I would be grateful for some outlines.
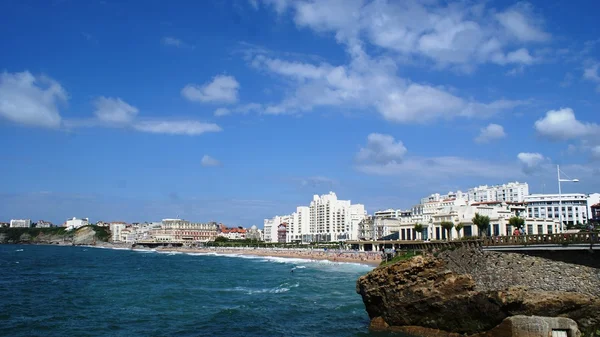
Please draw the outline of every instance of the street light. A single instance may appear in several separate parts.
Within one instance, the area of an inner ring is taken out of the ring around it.
[[[561,182],[571,182],[575,183],[579,182],[579,179],[561,179],[560,175],[561,173],[559,166],[558,164],[557,167],[557,172],[559,192],[559,220],[560,224],[561,232],[564,232],[564,226],[562,218],[563,211],[562,208],[562,201],[561,186]]]

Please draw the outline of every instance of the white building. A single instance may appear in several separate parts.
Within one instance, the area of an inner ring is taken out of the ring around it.
[[[125,222],[112,222],[109,224],[109,228],[111,233],[112,241],[115,242],[125,241],[122,234],[123,230],[127,227]],[[129,235],[129,232],[125,233]]]
[[[313,200],[308,207],[304,206],[297,207],[296,212],[289,215],[279,216],[264,220],[264,240],[267,242],[278,242],[278,234],[277,229],[282,224],[286,223],[286,242],[323,242],[353,240],[359,239],[359,225],[366,216],[364,205],[360,204],[353,204],[348,200],[338,200],[335,193],[331,192],[328,194],[319,196],[314,194]]]
[[[89,220],[88,218],[84,218],[80,219],[74,217],[70,219],[68,219],[65,223],[65,227],[67,227],[67,230],[71,230],[79,228],[85,226],[89,225]]]
[[[366,212],[363,204],[358,204],[352,205],[350,200],[339,200],[333,191],[328,194],[319,196],[315,194],[309,208],[309,234],[313,236],[311,241],[319,241],[323,242],[336,241],[355,240],[358,238],[360,221],[366,217]]]
[[[562,220],[564,225],[587,224],[588,216],[590,212],[588,205],[588,196],[584,194],[570,193],[568,194],[562,194],[559,199],[559,194],[536,194],[530,195],[525,198],[527,205],[527,217],[535,219],[552,219],[559,221],[560,217],[559,208],[559,204],[562,203]]]
[[[517,202],[523,202],[529,194],[529,188],[527,183],[511,182],[505,184],[492,186],[484,185],[469,189],[468,192],[468,200],[474,202],[490,202],[494,201]]]
[[[47,228],[54,227],[54,224],[50,223],[52,222],[41,220],[39,220],[36,224],[36,228]]]
[[[32,226],[32,223],[30,219],[11,219],[10,222],[10,227],[13,228],[28,228]]]

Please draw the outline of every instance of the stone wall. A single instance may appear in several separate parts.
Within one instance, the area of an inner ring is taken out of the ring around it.
[[[436,253],[437,257],[445,261],[448,269],[460,274],[470,274],[476,283],[476,291],[504,290],[513,287],[522,287],[537,291],[557,291],[574,292],[596,296],[600,296],[600,270],[582,265],[571,264],[546,258],[515,253],[495,252],[485,252],[478,249],[459,248],[454,250],[445,250]],[[593,255],[592,253],[584,252],[588,254]]]

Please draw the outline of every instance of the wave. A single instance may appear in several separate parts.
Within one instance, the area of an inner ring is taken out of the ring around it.
[[[299,287],[299,283],[295,283],[291,284],[287,283],[285,283],[273,288],[269,288],[255,289],[243,287],[236,287],[229,290],[232,291],[236,291],[243,292],[249,295],[267,293],[272,293],[274,294],[287,292],[294,288]]]

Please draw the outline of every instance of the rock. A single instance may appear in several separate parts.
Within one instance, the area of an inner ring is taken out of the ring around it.
[[[78,229],[77,229],[73,237],[73,245],[90,245],[95,243],[95,239],[96,233],[91,227],[83,227]]]
[[[581,333],[578,328],[577,324],[574,320],[567,318],[555,317],[525,316],[519,315],[506,318],[501,324],[487,332],[471,336],[472,337],[528,337],[551,336],[553,330],[560,330],[567,331],[567,336],[572,337],[580,337]]]
[[[452,336],[448,333],[455,333],[471,335],[488,332],[496,328],[506,330],[520,324],[519,318],[505,320],[513,316],[522,316],[567,317],[577,322],[582,330],[591,331],[600,327],[598,320],[600,316],[600,299],[587,293],[542,290],[525,286],[494,288],[487,284],[479,284],[486,279],[497,285],[499,276],[492,273],[475,276],[450,270],[446,261],[428,254],[375,269],[357,280],[357,291],[362,297],[367,311],[372,321],[371,328],[377,330],[402,331],[406,333],[415,332],[415,327],[430,329],[422,336]],[[501,258],[497,257],[502,264]]]

